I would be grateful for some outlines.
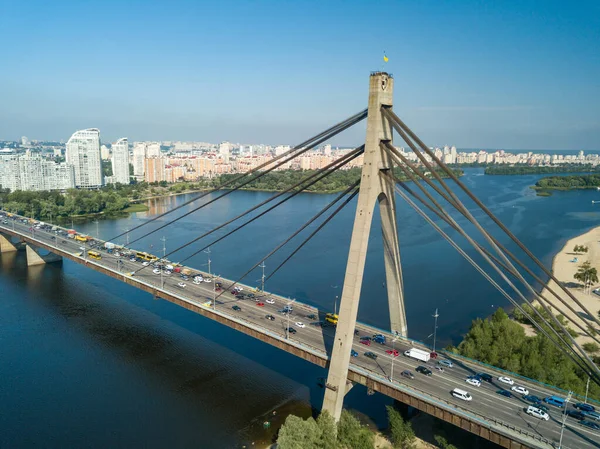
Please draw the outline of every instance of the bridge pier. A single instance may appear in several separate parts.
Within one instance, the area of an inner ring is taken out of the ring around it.
[[[3,253],[13,252],[17,251],[17,249],[14,244],[13,244],[9,238],[2,234],[0,234],[0,254]]]
[[[391,329],[395,335],[406,336],[407,331],[397,227],[394,184],[380,172],[393,169],[393,161],[380,147],[381,142],[391,142],[393,130],[390,123],[382,112],[382,108],[391,108],[393,103],[393,78],[385,72],[371,73],[370,79],[367,127],[364,156],[359,193],[339,310],[339,317],[334,340],[324,398],[323,409],[328,411],[336,420],[340,419],[346,388],[346,383],[362,285],[366,257],[374,210],[378,204],[380,209],[386,279]]]
[[[58,255],[51,253],[43,256],[38,253],[38,249],[29,244],[25,243],[24,244],[26,251],[27,262],[27,266],[31,266],[42,265],[47,263],[51,263],[62,262],[62,257]]]

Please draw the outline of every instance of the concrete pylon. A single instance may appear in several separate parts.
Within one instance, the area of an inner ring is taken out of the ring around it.
[[[26,249],[27,266],[33,266],[56,262],[62,262],[62,257],[58,255],[51,253],[45,256],[39,255],[36,250],[29,244],[25,243],[24,245]]]
[[[0,253],[14,252],[18,250],[17,249],[13,243],[6,237],[4,235],[0,234]]]
[[[403,287],[397,231],[394,185],[385,177],[380,175],[380,171],[392,169],[392,163],[389,157],[380,147],[380,141],[392,141],[392,128],[385,116],[381,112],[381,107],[391,107],[393,103],[393,78],[385,72],[371,73],[370,82],[367,127],[364,157],[359,194],[339,311],[339,317],[333,345],[323,405],[323,410],[327,410],[337,421],[340,417],[346,390],[346,383],[363,278],[364,269],[374,209],[378,202],[380,207],[386,279],[392,332],[406,337],[407,329],[403,295]]]

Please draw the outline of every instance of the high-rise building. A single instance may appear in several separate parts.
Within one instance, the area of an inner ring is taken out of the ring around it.
[[[104,160],[109,160],[110,158],[110,152],[109,148],[105,145],[101,145],[101,159]]]
[[[66,163],[55,163],[54,161],[45,159],[38,155],[24,154],[26,155],[9,154],[0,156],[0,185],[13,191],[18,190],[34,191],[49,190],[64,190],[75,187],[73,166]]]
[[[143,180],[145,172],[145,160],[147,156],[146,151],[146,144],[142,142],[135,142],[133,150],[133,158],[134,176],[139,180]]]
[[[160,143],[156,142],[151,142],[146,144],[146,157],[159,157],[161,154],[160,147]]]
[[[146,158],[144,162],[145,164],[145,181],[149,183],[156,182],[166,181],[166,158],[160,157],[155,157],[151,158]]]
[[[113,183],[130,184],[129,163],[129,153],[128,138],[122,138],[112,145],[112,157],[111,161],[112,165],[113,179]]]
[[[98,129],[92,128],[78,131],[73,134],[66,144],[66,162],[74,166],[75,180],[75,186],[79,188],[100,188],[103,184],[103,180],[100,147],[100,133]]]
[[[22,136],[21,139],[21,144],[22,146],[26,146],[29,145],[29,141],[27,137],[26,136]]]

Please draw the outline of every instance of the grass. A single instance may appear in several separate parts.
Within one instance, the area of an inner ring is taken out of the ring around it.
[[[552,193],[548,191],[537,191],[536,196],[538,196],[547,197],[552,195]]]
[[[131,203],[127,208],[123,209],[123,212],[129,213],[136,212],[144,212],[149,210],[148,206],[144,204],[138,203]]]

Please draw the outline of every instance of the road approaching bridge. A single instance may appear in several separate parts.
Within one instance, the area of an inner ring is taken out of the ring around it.
[[[348,377],[347,389],[358,383],[447,421],[508,448],[558,448],[563,417],[561,410],[549,405],[549,421],[532,417],[525,412],[529,404],[516,392],[510,398],[498,394],[497,390],[510,390],[511,386],[499,381],[499,377],[508,376],[519,386],[526,388],[530,394],[543,398],[552,395],[566,396],[564,392],[518,376],[441,351],[438,358],[423,362],[402,355],[410,347],[428,351],[428,347],[363,323],[357,323],[353,346],[353,352]],[[252,287],[240,285],[245,298],[241,299],[231,293],[232,281],[213,277],[196,269],[188,268],[193,274],[202,274],[204,281],[194,284],[192,276],[184,282],[178,273],[155,274],[151,265],[138,272],[143,263],[130,260],[126,253],[136,254],[135,250],[124,248],[125,255],[109,254],[98,240],[92,250],[87,243],[68,238],[64,228],[35,229],[26,218],[0,212],[0,232],[2,236],[71,260],[198,313],[323,367],[327,367],[334,341],[335,328],[323,325],[326,312],[305,304],[266,292],[255,291]],[[571,449],[600,448],[600,431],[581,426],[577,420],[567,417],[562,447]],[[477,387],[466,382],[467,377],[483,372],[492,376],[492,380]],[[466,402],[450,394],[456,388],[468,391],[473,399]],[[373,341],[366,345],[363,337],[372,337],[378,333],[386,337],[384,345]],[[417,366],[424,366],[432,371],[431,377],[416,371]],[[452,361],[452,366],[438,370],[440,360]],[[221,283],[225,293],[213,301],[220,294],[216,291],[215,282]],[[294,310],[287,315],[280,312],[288,305]],[[7,242],[3,239],[2,251],[8,250]],[[415,378],[401,374],[408,369]],[[90,257],[90,250],[99,253],[94,257]]]

